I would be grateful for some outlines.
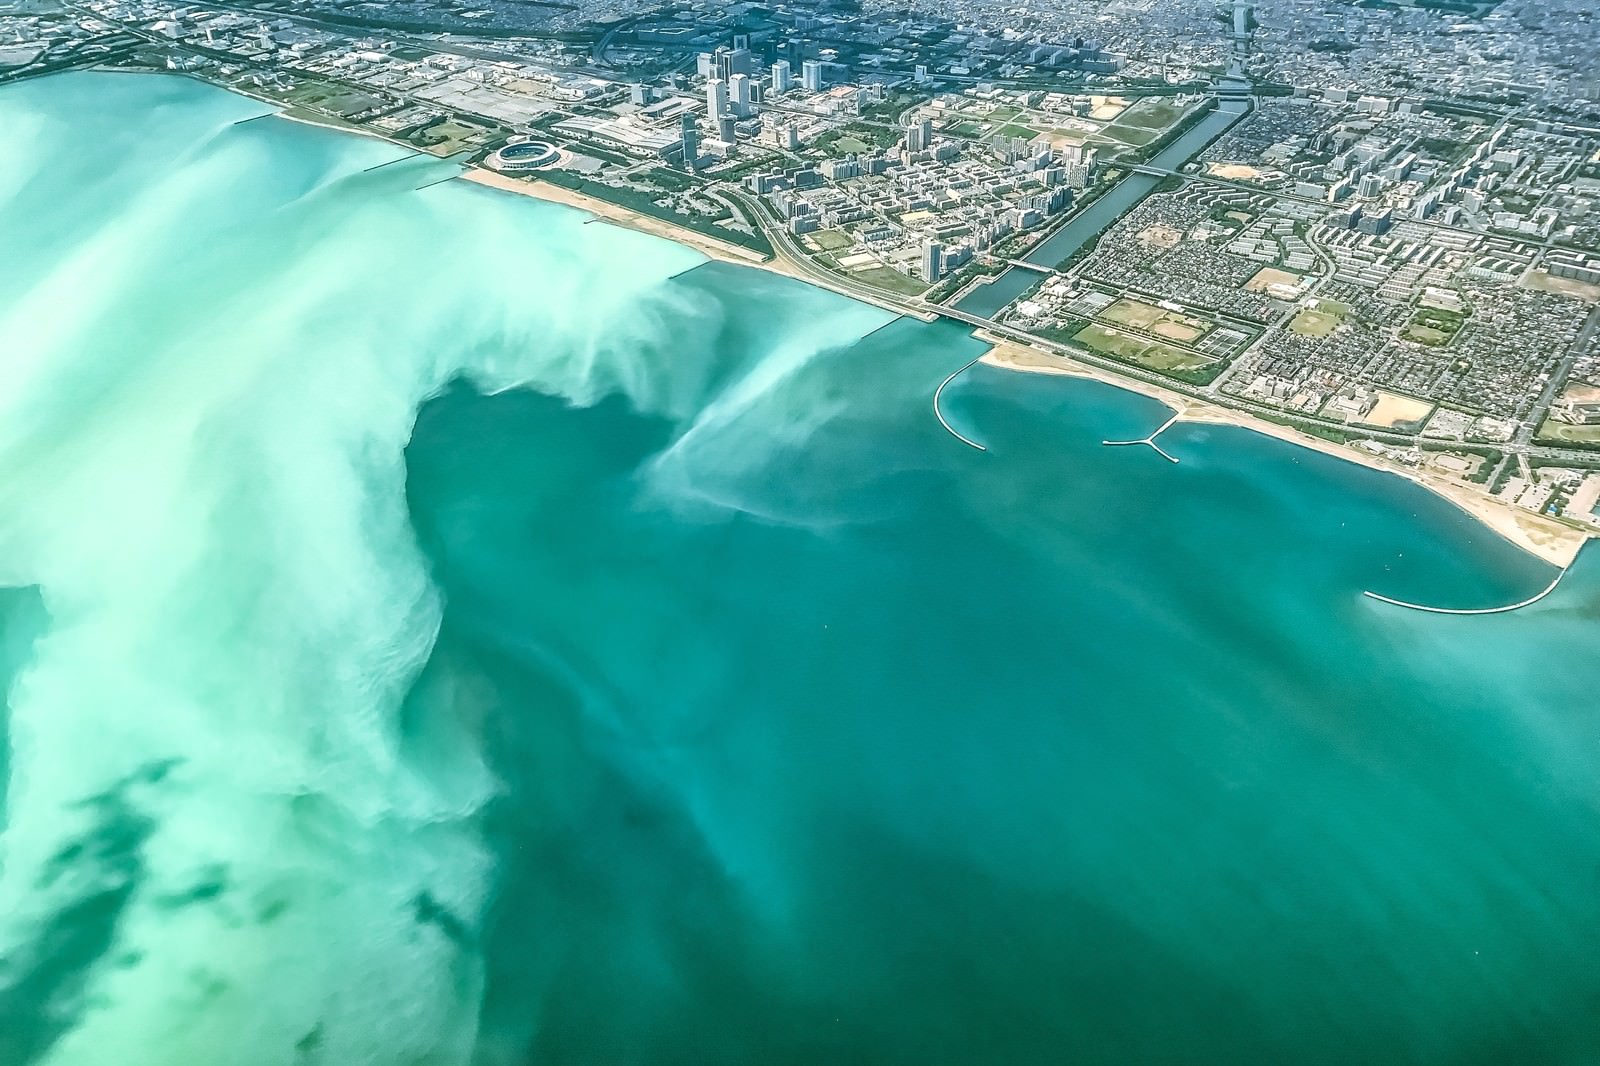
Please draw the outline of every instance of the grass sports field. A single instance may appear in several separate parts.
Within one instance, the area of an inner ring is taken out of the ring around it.
[[[1193,370],[1212,365],[1216,361],[1161,342],[1139,337],[1099,324],[1090,324],[1075,334],[1073,340],[1093,350],[1158,371],[1182,371]]]
[[[1447,344],[1461,329],[1466,317],[1459,313],[1423,306],[1416,314],[1401,333],[1401,338],[1428,346],[1438,347]]]
[[[1600,425],[1578,425],[1547,419],[1538,431],[1537,439],[1545,442],[1568,443],[1590,445],[1600,445]]]
[[[1123,298],[1110,306],[1099,316],[1103,321],[1147,331],[1164,338],[1182,343],[1193,343],[1207,332],[1209,324],[1201,320],[1135,299]]]

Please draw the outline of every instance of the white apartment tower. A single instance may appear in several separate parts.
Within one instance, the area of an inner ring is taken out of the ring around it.
[[[706,92],[708,116],[713,129],[717,129],[722,119],[728,115],[728,84],[720,78],[712,78],[707,81]]]
[[[744,74],[734,74],[728,82],[729,98],[733,114],[737,117],[748,117],[752,111],[752,83],[750,77]]]

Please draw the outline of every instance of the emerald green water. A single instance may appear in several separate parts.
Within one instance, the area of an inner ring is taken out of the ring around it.
[[[262,106],[182,79],[73,73],[0,89],[0,586],[0,724],[0,1064],[76,1064],[1281,1063],[1596,1063],[1600,1047],[1600,564],[1589,550],[1553,596],[1514,615],[1450,618],[1378,605],[1362,589],[1450,607],[1508,603],[1544,586],[1550,572],[1437,498],[1400,480],[1235,429],[1181,424],[1162,437],[1181,465],[1098,441],[1143,435],[1166,417],[1155,403],[1104,385],[976,368],[946,392],[947,414],[990,451],[963,447],[931,415],[932,389],[982,347],[951,325],[928,326],[528,200],[440,179],[451,171],[378,143],[264,118]]]

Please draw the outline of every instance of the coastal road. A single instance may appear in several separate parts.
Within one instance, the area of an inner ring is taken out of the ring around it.
[[[741,192],[725,189],[710,193],[754,222],[771,243],[778,256],[791,268],[807,280],[848,297],[870,303],[899,314],[908,314],[928,322],[938,309],[894,292],[860,284],[815,263],[788,231],[768,218],[762,206]]]

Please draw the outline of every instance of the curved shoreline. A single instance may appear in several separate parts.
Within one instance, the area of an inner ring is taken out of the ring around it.
[[[1600,533],[1573,528],[1532,512],[1524,512],[1458,482],[1393,464],[1375,455],[1367,454],[1257,417],[1246,412],[1195,401],[1180,394],[1130,378],[1122,377],[1073,360],[979,334],[994,345],[979,361],[1015,372],[1050,374],[1091,379],[1158,400],[1176,413],[1168,425],[1180,422],[1237,426],[1355,464],[1401,477],[1451,502],[1510,544],[1541,560],[1565,571],[1590,539],[1600,538]]]
[[[1576,529],[1529,512],[1523,512],[1452,480],[1405,468],[1241,411],[1193,401],[1184,395],[1138,379],[1122,376],[1061,356],[1005,341],[979,330],[975,335],[995,346],[942,381],[934,397],[934,409],[942,425],[957,439],[981,452],[987,448],[956,430],[944,417],[938,403],[944,388],[978,361],[1017,371],[1085,377],[1154,398],[1178,413],[1161,430],[1180,421],[1234,425],[1354,463],[1401,476],[1449,500],[1511,544],[1556,567],[1568,568],[1588,539],[1600,538],[1600,532]],[[464,166],[456,177],[485,186],[578,208],[599,219],[676,242],[716,260],[765,270],[905,314],[916,314],[904,307],[893,307],[806,275],[779,255],[769,260],[750,249],[548,183],[520,181],[481,167]],[[231,86],[216,87],[275,109],[237,121],[276,117],[328,130],[384,141],[416,156],[430,156],[413,146],[370,130],[340,126],[298,113],[278,101]],[[1160,430],[1142,441],[1107,444],[1146,443],[1174,464],[1177,460],[1153,442]],[[186,72],[180,75],[207,84],[216,84]],[[160,76],[168,72],[115,71]]]
[[[769,260],[753,250],[640,213],[610,202],[534,178],[530,180],[511,176],[479,166],[464,167],[459,177],[465,181],[582,210],[597,218],[684,245],[713,259],[768,270],[802,281],[807,279],[776,258]]]

